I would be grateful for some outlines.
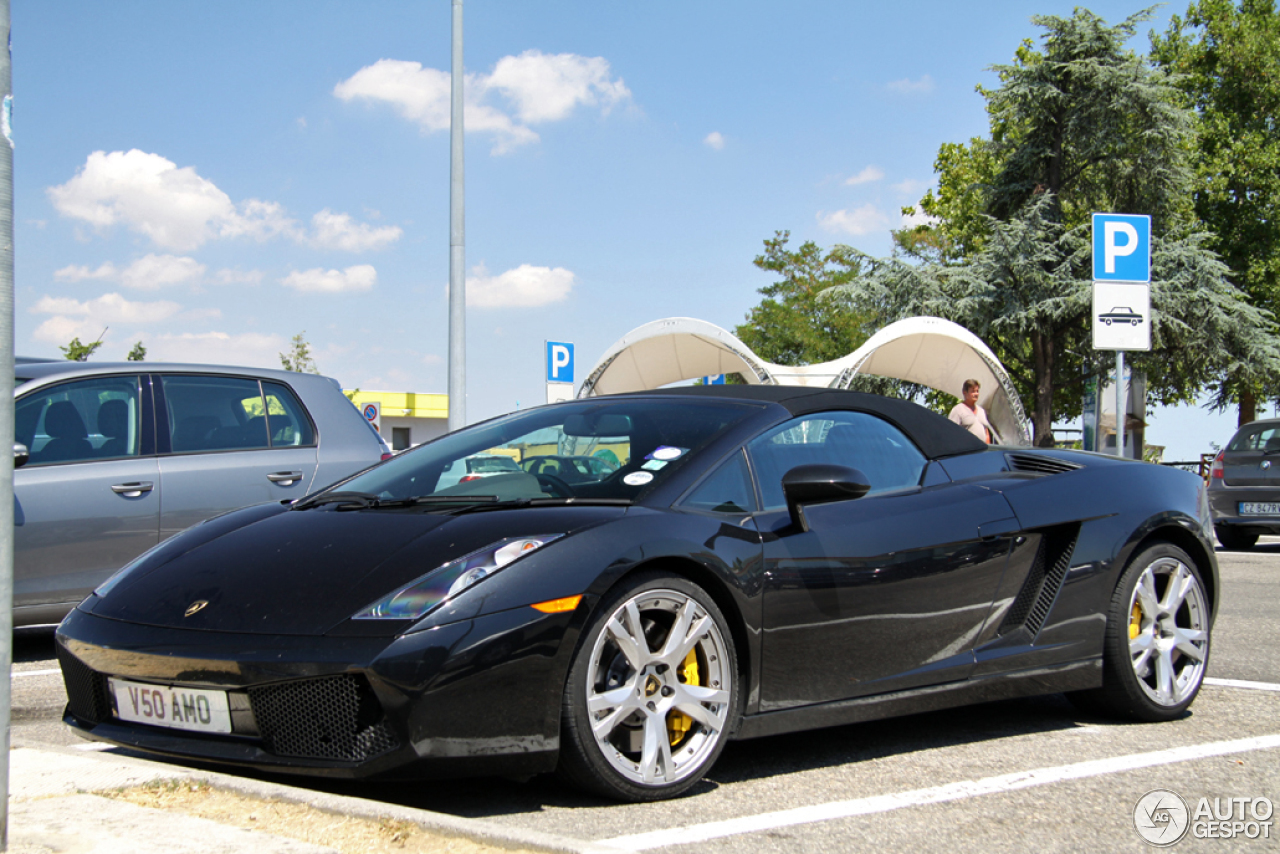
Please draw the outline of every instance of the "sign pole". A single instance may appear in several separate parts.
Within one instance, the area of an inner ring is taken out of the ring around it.
[[[1117,439],[1117,457],[1124,457],[1124,451],[1125,429],[1124,424],[1126,413],[1126,390],[1124,382],[1124,350],[1116,350],[1116,377],[1117,429],[1116,433]]]
[[[450,129],[450,213],[448,376],[448,430],[452,432],[466,426],[465,331],[465,293],[464,116],[463,15],[463,0],[452,0],[451,114]]]

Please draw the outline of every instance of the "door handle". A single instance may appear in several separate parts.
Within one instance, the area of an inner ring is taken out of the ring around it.
[[[116,484],[111,486],[112,491],[125,497],[132,498],[140,497],[144,493],[150,492],[153,488],[153,482],[130,482],[126,483]]]
[[[303,473],[299,471],[287,471],[271,473],[266,475],[267,479],[275,483],[281,484],[283,486],[290,486],[301,479]]]

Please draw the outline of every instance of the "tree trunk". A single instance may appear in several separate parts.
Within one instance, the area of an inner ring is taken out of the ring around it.
[[[1038,447],[1053,447],[1054,440],[1051,429],[1052,423],[1054,348],[1054,341],[1051,335],[1041,332],[1035,332],[1030,335],[1035,365],[1035,408],[1033,420],[1033,444]]]
[[[1238,427],[1241,427],[1257,419],[1257,400],[1252,388],[1246,386],[1239,389],[1238,397]]]

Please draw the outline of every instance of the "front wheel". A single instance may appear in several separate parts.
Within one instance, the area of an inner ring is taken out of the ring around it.
[[[736,654],[725,618],[705,590],[683,578],[646,572],[621,584],[598,608],[571,665],[563,700],[560,773],[576,786],[617,800],[652,801],[678,796],[702,778],[723,749],[739,712]]]
[[[1109,609],[1104,647],[1104,686],[1082,694],[1083,705],[1123,717],[1145,721],[1167,721],[1178,717],[1191,705],[1202,684],[1208,662],[1211,624],[1210,605],[1198,570],[1188,554],[1176,547],[1166,543],[1149,547],[1132,560],[1115,589]]]

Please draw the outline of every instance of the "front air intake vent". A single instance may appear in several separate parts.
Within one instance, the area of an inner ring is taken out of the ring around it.
[[[1082,468],[1079,464],[1074,463],[1053,457],[1022,453],[1010,453],[1005,455],[1011,470],[1035,474],[1049,475],[1063,473]]]

